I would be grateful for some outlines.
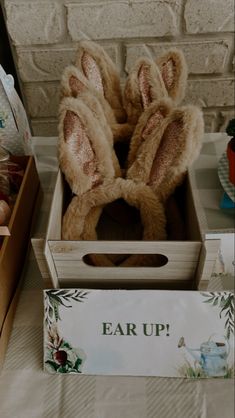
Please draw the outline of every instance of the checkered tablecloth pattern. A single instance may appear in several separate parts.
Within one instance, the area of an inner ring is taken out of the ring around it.
[[[17,309],[11,337],[3,369],[0,378],[0,418],[7,418],[232,418],[234,407],[234,393],[232,380],[211,379],[194,381],[181,379],[155,378],[74,376],[49,375],[44,373],[42,369],[43,353],[43,332],[42,328],[43,320],[43,309],[42,280],[32,250],[24,267],[24,283]],[[41,182],[44,192],[44,197],[34,236],[40,236],[45,232],[53,188],[57,172],[56,149],[56,140],[52,138],[39,138],[34,140],[34,149]],[[211,155],[213,144],[208,144],[208,148],[204,148],[205,158],[202,166],[196,176],[200,189],[200,196],[204,197],[204,192],[212,187],[220,194],[219,182],[211,183],[210,177],[205,177],[204,171],[214,169],[206,166],[206,156]],[[202,185],[204,177],[206,184]],[[209,220],[206,214],[205,221]]]

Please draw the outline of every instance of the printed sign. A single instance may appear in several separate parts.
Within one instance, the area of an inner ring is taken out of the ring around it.
[[[151,290],[145,291],[65,289],[44,291],[45,305],[44,332],[44,367],[47,372],[54,373],[74,373],[90,375],[117,375],[179,377],[199,378],[208,377],[220,377],[224,378],[233,377],[234,365],[234,294],[230,292],[164,291]]]

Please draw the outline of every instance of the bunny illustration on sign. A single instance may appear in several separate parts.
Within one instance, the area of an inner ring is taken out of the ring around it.
[[[212,336],[211,336],[208,341],[202,343],[199,348],[193,349],[186,346],[184,339],[184,337],[181,337],[178,344],[178,348],[184,347],[187,352],[199,363],[203,370],[206,376],[211,377],[222,377],[226,375],[228,366],[227,363],[227,359],[229,355],[230,349],[230,345],[228,340],[224,335],[222,343],[220,340],[219,342],[211,340]]]

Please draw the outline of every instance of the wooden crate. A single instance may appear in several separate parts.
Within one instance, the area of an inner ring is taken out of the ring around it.
[[[189,240],[185,241],[91,241],[67,241],[61,240],[61,224],[64,201],[64,179],[59,170],[55,187],[45,241],[37,238],[32,241],[38,264],[47,287],[64,287],[117,288],[138,288],[187,289],[206,288],[212,272],[219,246],[219,240],[202,242],[202,238],[199,231],[198,223],[188,177],[186,183],[186,198],[187,218],[186,222]],[[147,254],[161,254],[167,257],[168,261],[166,265],[159,267],[99,267],[88,265],[84,262],[84,257],[90,253]]]
[[[40,185],[35,163],[34,158],[30,156],[21,156],[17,157],[12,157],[13,162],[19,162],[25,169],[24,175],[11,216],[7,229],[7,234],[4,238],[2,246],[0,250],[0,344],[2,340],[1,335],[8,311],[16,291],[20,278],[21,273],[23,266],[28,244],[30,229],[35,202],[37,197]]]

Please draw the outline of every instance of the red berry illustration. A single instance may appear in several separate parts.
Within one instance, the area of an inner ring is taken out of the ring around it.
[[[54,353],[54,357],[55,361],[61,365],[62,366],[64,366],[66,364],[67,360],[67,353],[63,350],[58,350],[58,351]]]

